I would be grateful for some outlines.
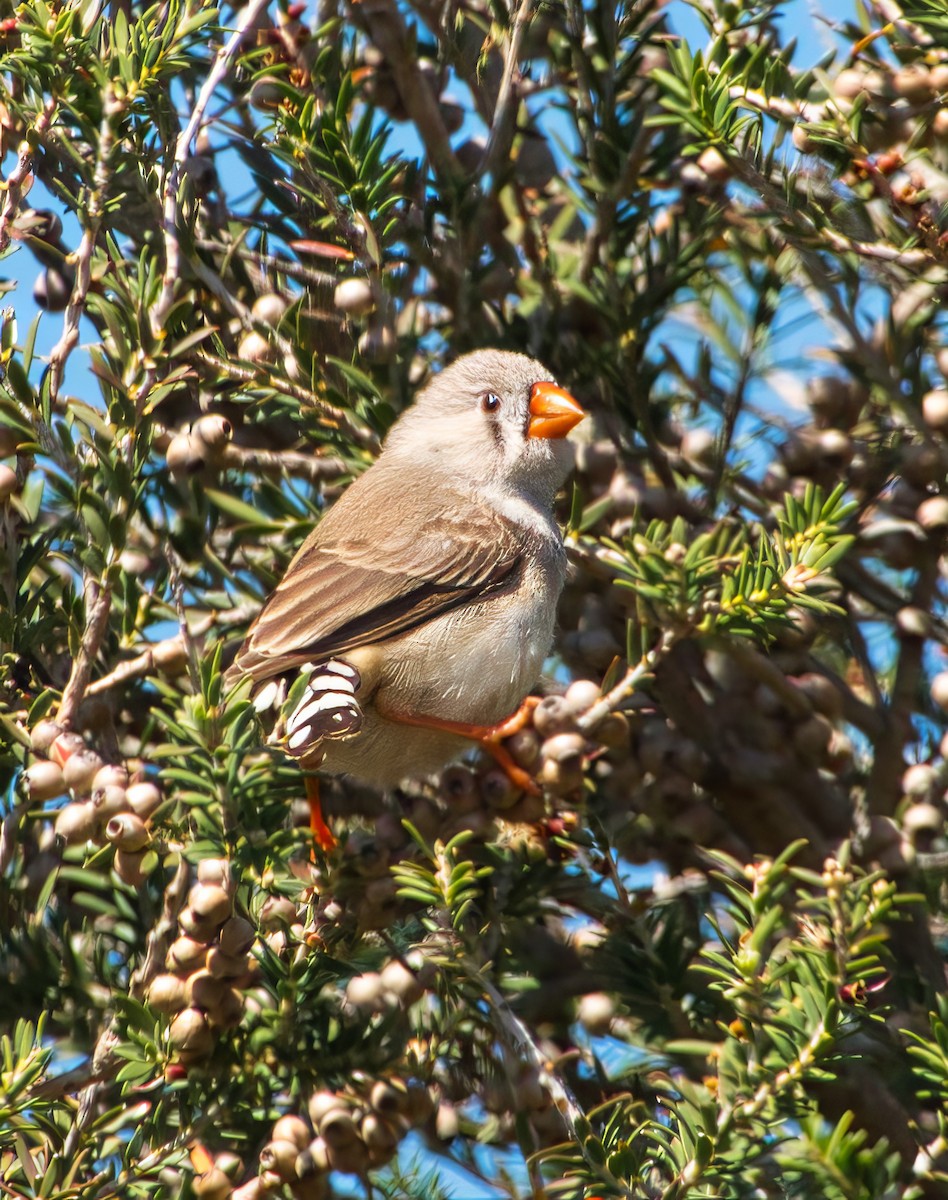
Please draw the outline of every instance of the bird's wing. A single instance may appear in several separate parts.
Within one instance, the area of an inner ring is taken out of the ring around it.
[[[495,592],[513,581],[523,557],[523,535],[513,523],[474,498],[438,493],[439,502],[435,511],[428,496],[418,503],[399,496],[394,506],[379,509],[372,504],[372,487],[364,487],[354,496],[345,520],[326,518],[311,534],[251,628],[233,666],[258,682],[309,661],[321,660],[401,634],[458,605]],[[360,508],[371,520],[359,521]]]

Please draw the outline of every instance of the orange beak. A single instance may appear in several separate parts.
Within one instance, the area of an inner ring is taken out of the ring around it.
[[[564,438],[587,414],[569,393],[552,382],[544,381],[533,385],[529,407],[530,417],[527,429],[527,436],[539,438]]]

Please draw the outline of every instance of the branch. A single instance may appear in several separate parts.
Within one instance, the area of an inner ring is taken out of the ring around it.
[[[578,718],[576,725],[580,732],[589,733],[630,696],[645,678],[652,674],[661,660],[665,658],[675,644],[684,634],[685,630],[665,630],[656,646],[645,654],[637,664],[628,668],[621,680]]]
[[[20,144],[17,161],[7,178],[1,185],[6,194],[2,209],[0,209],[0,254],[8,248],[11,238],[9,227],[16,214],[24,192],[24,188],[32,171],[34,156],[33,142],[40,140],[50,127],[57,107],[56,98],[50,98],[34,122],[32,128],[33,138],[26,137]]]
[[[535,0],[521,0],[512,28],[505,55],[504,67],[487,144],[479,170],[480,175],[491,177],[491,188],[495,193],[498,189],[498,176],[504,163],[508,160],[516,130],[516,119],[519,100],[519,91],[516,85],[519,80],[518,61],[524,35],[530,21]]]
[[[94,664],[106,631],[111,605],[111,587],[107,584],[100,584],[87,573],[84,590],[86,613],[86,625],[79,651],[73,663],[72,670],[61,700],[56,720],[66,728],[70,727],[80,704],[86,693]]]
[[[178,237],[178,196],[185,165],[190,153],[191,145],[197,134],[214,91],[225,76],[237,54],[247,31],[267,5],[267,0],[250,0],[242,12],[238,23],[230,38],[220,50],[196,101],[190,120],[177,139],[172,166],[165,182],[162,227],[165,250],[165,269],[161,293],[151,312],[151,324],[154,335],[158,337],[162,334],[165,319],[172,304],[181,269],[181,249]]]

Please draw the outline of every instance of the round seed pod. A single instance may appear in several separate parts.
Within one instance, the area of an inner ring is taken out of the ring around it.
[[[326,1177],[314,1173],[305,1178],[298,1178],[289,1184],[289,1188],[294,1200],[327,1200],[329,1193],[329,1183]]]
[[[68,306],[72,290],[72,282],[64,272],[55,267],[49,267],[39,273],[33,286],[33,299],[37,306],[45,311],[56,312],[62,311]]]
[[[137,887],[145,880],[145,873],[143,869],[144,862],[147,851],[143,849],[135,851],[116,849],[113,861],[113,868],[120,879],[129,886]]]
[[[927,393],[922,399],[922,413],[925,424],[931,429],[942,432],[948,429],[948,389],[938,388]]]
[[[92,787],[94,791],[113,786],[125,789],[128,783],[128,773],[125,767],[115,764],[108,764],[97,773],[93,780]]]
[[[309,1145],[311,1138],[311,1133],[308,1125],[299,1116],[288,1114],[279,1118],[274,1124],[271,1136],[273,1142],[286,1141],[291,1143],[300,1151],[304,1149]]]
[[[230,1192],[230,1200],[264,1200],[268,1192],[260,1178],[256,1177]],[[254,84],[250,95],[258,85]]]
[[[289,306],[287,300],[281,295],[272,292],[262,294],[255,300],[250,313],[254,319],[264,324],[274,327],[280,323]]]
[[[386,992],[380,973],[374,972],[366,972],[349,980],[345,990],[346,998],[351,1005],[360,1011],[366,1013],[381,1012],[387,1007]]]
[[[376,306],[372,288],[368,281],[362,278],[352,278],[339,281],[334,291],[334,305],[342,312],[349,316],[356,317],[364,316],[374,310]]]
[[[697,166],[709,179],[716,183],[726,182],[731,176],[732,172],[730,165],[720,151],[713,147],[709,147],[701,153],[697,160]]]
[[[504,746],[516,763],[527,770],[532,769],[539,760],[541,740],[537,732],[531,728],[525,728],[518,731],[504,741]]]
[[[237,350],[237,357],[242,360],[254,364],[265,364],[274,361],[276,354],[275,349],[266,337],[255,331],[249,331],[241,338]]]
[[[535,728],[542,738],[546,738],[554,734],[564,732],[574,728],[575,714],[565,697],[561,695],[552,695],[543,698],[540,703],[535,709],[533,719]]]
[[[612,998],[605,993],[595,992],[582,996],[577,1009],[577,1019],[591,1036],[605,1036],[609,1032],[616,1014],[615,1004]]]
[[[517,802],[521,792],[502,769],[496,768],[484,773],[480,780],[481,794],[486,804],[492,809],[502,811],[508,809]]]
[[[342,1103],[336,1093],[327,1090],[314,1093],[309,1099],[307,1108],[313,1126],[318,1129],[321,1121],[329,1113],[339,1108]]]
[[[922,834],[938,834],[943,830],[945,823],[945,816],[942,810],[933,803],[923,801],[912,804],[905,811],[902,817],[902,826],[905,833],[914,839]]]
[[[449,807],[452,813],[465,813],[474,811],[480,807],[481,799],[476,775],[465,767],[457,765],[447,767],[441,774],[439,782],[439,795]]]
[[[833,731],[832,724],[821,714],[816,713],[795,727],[792,738],[794,748],[806,762],[818,764],[824,761]]]
[[[198,915],[189,907],[185,907],[179,916],[179,925],[185,934],[206,945],[211,942],[216,934],[219,922],[213,921]]]
[[[166,958],[166,964],[170,970],[182,975],[186,975],[204,966],[208,950],[207,944],[191,937],[185,935],[177,938],[170,946]]]
[[[261,1168],[266,1171],[272,1171],[283,1181],[291,1181],[296,1179],[296,1162],[300,1149],[294,1141],[280,1139],[272,1141],[263,1147],[260,1153],[259,1160]]]
[[[83,842],[94,836],[99,826],[98,817],[90,801],[69,803],[58,812],[54,825],[55,833],[69,844],[75,844]]]
[[[322,1138],[315,1138],[299,1155],[296,1162],[296,1170],[298,1178],[303,1179],[326,1174],[330,1170],[327,1146]]]
[[[223,952],[219,947],[212,947],[207,954],[207,968],[214,977],[223,980],[240,978],[246,974],[248,965],[246,953],[236,956],[232,956]]]
[[[902,67],[892,75],[891,84],[895,95],[906,100],[911,104],[920,104],[925,103],[931,99],[935,91],[929,69],[923,63],[911,63]]]
[[[217,1027],[228,1029],[237,1027],[243,1018],[244,1007],[242,994],[233,987],[227,987],[216,1004],[209,1007],[207,1013],[209,1020]]]
[[[562,764],[575,764],[581,762],[586,746],[584,737],[578,733],[565,732],[552,735],[545,740],[542,746],[541,753],[543,761],[551,761]]]
[[[932,679],[930,687],[930,692],[933,703],[944,712],[948,712],[948,671],[937,673]]]
[[[921,528],[930,533],[941,533],[948,528],[948,496],[938,495],[930,497],[921,503],[916,511],[915,518]]]
[[[143,820],[149,819],[159,806],[162,800],[161,792],[155,784],[146,781],[129,785],[126,791],[126,798],[131,811]]]
[[[110,818],[105,826],[105,835],[108,841],[120,849],[126,851],[137,851],[143,849],[149,841],[149,835],[142,819],[132,812],[125,812]]]
[[[554,794],[560,796],[566,796],[581,789],[583,782],[583,774],[581,765],[578,760],[566,762],[559,762],[552,759],[545,759],[542,763],[536,778],[540,784]]]
[[[238,958],[249,951],[255,939],[255,931],[250,922],[241,917],[235,916],[225,921],[220,931],[219,944],[221,953],[230,957]]]
[[[49,748],[48,757],[62,768],[72,756],[86,749],[86,744],[81,735],[68,730],[61,733],[54,739]]]
[[[180,977],[169,973],[162,973],[154,977],[149,986],[147,994],[148,1004],[159,1012],[171,1014],[179,1012],[187,1006],[188,1002],[187,985]]]
[[[56,738],[64,732],[64,727],[51,720],[41,720],[33,728],[30,733],[30,741],[33,752],[37,754],[45,755]]]
[[[371,362],[386,362],[390,360],[396,350],[396,341],[394,332],[387,324],[380,323],[370,325],[361,335],[358,340],[357,347],[360,355]]]
[[[190,890],[188,900],[189,907],[196,917],[215,926],[220,924],[229,916],[231,909],[231,900],[226,890],[218,885],[213,884],[197,883]]]
[[[393,1157],[398,1147],[399,1139],[396,1131],[385,1119],[371,1112],[362,1119],[360,1130],[362,1139],[368,1152],[370,1161],[373,1166],[384,1165]]]
[[[84,747],[70,756],[63,767],[63,777],[66,784],[72,791],[78,794],[87,792],[91,787],[93,779],[103,765],[101,757],[88,747]]]
[[[389,1120],[394,1120],[407,1112],[409,1104],[408,1090],[403,1086],[399,1087],[387,1080],[379,1080],[373,1085],[370,1094],[369,1102],[372,1109]]]
[[[232,1183],[224,1171],[215,1165],[201,1175],[196,1176],[193,1182],[193,1188],[194,1194],[204,1200],[226,1200],[232,1193]]]
[[[938,780],[938,772],[929,764],[911,764],[902,775],[902,790],[905,795],[918,798],[928,798],[934,795]]]
[[[351,1111],[337,1103],[337,1107],[331,1109],[324,1114],[319,1122],[318,1128],[320,1137],[324,1140],[330,1151],[356,1142],[359,1137],[359,1127]]]
[[[28,790],[29,799],[31,803],[42,803],[62,795],[65,790],[65,785],[61,767],[55,762],[47,760],[33,763],[25,770],[24,775]]]
[[[187,980],[188,999],[190,1004],[201,1009],[208,1009],[218,1005],[228,986],[225,980],[214,976],[205,968],[192,973]]]
[[[190,1061],[195,1061],[210,1054],[214,1045],[214,1037],[204,1013],[199,1008],[189,1007],[178,1014],[172,1022],[169,1031],[169,1040],[173,1049]]]
[[[424,989],[414,972],[395,958],[382,969],[379,976],[383,989],[395,998],[398,1004],[403,1007],[407,1007],[421,998],[424,993]]]
[[[922,639],[930,636],[932,631],[932,619],[930,614],[923,609],[912,606],[905,606],[896,613],[896,626],[900,634],[905,637]]]
[[[564,698],[571,711],[577,715],[585,712],[602,698],[600,686],[591,680],[579,679],[571,683],[564,694]]]
[[[173,436],[166,449],[166,462],[169,470],[174,478],[184,478],[198,474],[206,466],[208,457],[208,448],[206,444],[189,432],[179,432]]]
[[[191,428],[191,436],[199,441],[212,453],[220,450],[233,439],[234,430],[231,421],[219,413],[206,413],[196,420]]]
[[[259,922],[262,929],[269,930],[280,930],[286,925],[294,923],[297,918],[297,905],[291,900],[283,896],[270,895],[264,902],[259,915]]]
[[[198,883],[213,884],[230,891],[232,886],[231,881],[230,864],[228,860],[223,858],[207,858],[200,861],[197,865],[196,872]]]

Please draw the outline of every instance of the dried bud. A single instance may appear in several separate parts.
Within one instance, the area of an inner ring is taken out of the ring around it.
[[[264,902],[259,915],[260,927],[266,930],[279,930],[297,920],[297,908],[296,903],[285,897],[270,894]]]
[[[55,739],[64,732],[64,727],[52,720],[42,720],[31,730],[30,737],[31,747],[35,754],[46,754]]]
[[[259,1160],[261,1168],[266,1171],[273,1171],[282,1181],[291,1181],[296,1179],[296,1161],[301,1148],[293,1141],[280,1139],[272,1141],[261,1149]]]
[[[92,804],[86,801],[69,803],[57,814],[54,827],[56,834],[64,839],[69,844],[81,843],[94,836],[99,824],[96,812]]]
[[[394,1128],[385,1120],[374,1113],[369,1113],[362,1119],[360,1131],[362,1139],[369,1153],[370,1161],[374,1166],[383,1165],[393,1157],[398,1147],[398,1136]]]
[[[275,328],[281,321],[289,306],[287,300],[282,296],[273,292],[262,294],[255,300],[251,310],[252,319]]]
[[[149,1005],[160,1012],[170,1014],[178,1012],[185,1008],[188,1002],[187,987],[184,981],[177,976],[169,973],[163,973],[154,977],[148,989],[147,997]]]
[[[179,432],[173,436],[166,449],[166,460],[168,468],[174,478],[180,478],[195,475],[205,468],[208,457],[208,448],[205,443],[189,432]]]
[[[939,432],[943,432],[948,429],[948,389],[938,388],[927,393],[922,399],[922,413],[925,424],[930,428]]]
[[[196,917],[215,926],[220,924],[229,916],[231,909],[231,900],[226,890],[218,885],[212,884],[198,883],[191,888],[188,899],[189,907]]]
[[[125,851],[138,851],[145,847],[149,840],[149,835],[142,819],[132,812],[124,812],[110,818],[105,826],[105,833],[107,840],[118,848]]]
[[[84,747],[70,755],[63,768],[63,775],[64,781],[69,788],[77,794],[81,794],[90,790],[94,778],[103,765],[101,757],[88,747]]]
[[[232,888],[230,868],[230,862],[224,858],[207,858],[201,860],[197,865],[197,880],[201,883],[217,885],[230,892]]]
[[[220,413],[205,413],[191,426],[191,436],[203,445],[206,449],[212,453],[219,451],[232,440],[234,431],[232,423]]]
[[[534,712],[534,726],[542,738],[574,728],[575,714],[565,697],[560,695],[552,695],[544,698],[536,708]]]
[[[191,1007],[184,1010],[175,1017],[169,1029],[169,1039],[172,1049],[176,1050],[184,1061],[194,1061],[208,1056],[214,1047],[214,1037],[204,1013],[200,1009]]]
[[[28,790],[29,799],[31,803],[43,803],[62,795],[65,790],[65,785],[61,768],[57,763],[50,761],[37,761],[27,768],[24,774]]]
[[[382,1012],[387,1006],[387,1001],[385,995],[386,990],[382,982],[381,975],[376,972],[366,972],[349,980],[345,990],[346,998],[352,1006],[364,1013]]]
[[[204,1009],[213,1008],[219,1003],[228,986],[225,980],[215,977],[206,969],[196,971],[190,975],[187,981],[188,998],[191,1005]]]
[[[225,921],[221,929],[219,941],[220,949],[223,954],[234,957],[244,955],[250,950],[255,938],[255,931],[250,922],[241,917],[235,916]]]
[[[169,969],[180,974],[189,974],[203,966],[207,956],[208,948],[207,944],[189,936],[180,936],[171,945],[168,951],[166,962]]]
[[[296,1115],[288,1114],[276,1120],[271,1134],[273,1142],[286,1141],[292,1143],[298,1150],[303,1150],[309,1145],[311,1138],[310,1129],[306,1122]]]
[[[116,849],[113,862],[113,868],[120,879],[129,886],[136,887],[142,883],[145,877],[143,866],[147,850],[132,851]]]
[[[406,1007],[416,1002],[424,993],[424,989],[414,972],[398,960],[394,959],[385,965],[379,976],[383,989],[394,997],[400,1006]]]
[[[223,952],[219,947],[214,947],[209,950],[207,957],[207,968],[214,977],[224,980],[239,979],[247,973],[248,965],[246,953],[236,956],[232,956]]]
[[[319,1133],[330,1150],[354,1143],[359,1138],[359,1129],[353,1116],[347,1108],[338,1105],[324,1114],[319,1122]]]
[[[111,786],[126,788],[128,781],[128,773],[124,766],[110,764],[103,767],[95,776],[92,783],[93,792]]]
[[[615,1004],[612,998],[605,993],[597,992],[587,994],[581,998],[577,1011],[577,1019],[591,1036],[604,1036],[608,1034],[615,1016]]]
[[[334,293],[334,304],[341,311],[350,316],[357,317],[364,316],[375,309],[375,300],[370,283],[362,278],[350,278],[339,282],[336,286]]]
[[[309,1115],[314,1127],[318,1128],[321,1121],[328,1113],[340,1107],[340,1099],[335,1092],[328,1091],[322,1091],[313,1094],[310,1098],[308,1104]]]
[[[232,1183],[224,1171],[213,1165],[209,1170],[195,1177],[193,1184],[194,1194],[202,1200],[225,1200],[232,1195]]]
[[[162,797],[160,790],[155,784],[146,781],[130,785],[126,791],[126,799],[131,811],[144,820],[148,819],[154,813],[161,803]]]
[[[499,768],[495,768],[485,772],[481,779],[481,794],[486,804],[492,809],[502,811],[508,809],[516,803],[521,793],[511,780],[505,771]]]

